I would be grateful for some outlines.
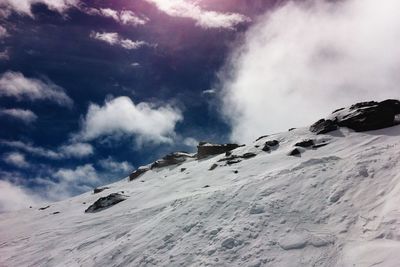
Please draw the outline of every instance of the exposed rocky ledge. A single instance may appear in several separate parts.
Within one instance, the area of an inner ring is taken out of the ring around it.
[[[236,144],[214,144],[206,142],[200,142],[198,146],[197,147],[197,158],[200,159],[207,158],[208,156],[219,155],[217,154],[222,154],[240,147],[240,145]]]
[[[102,197],[100,198],[85,210],[85,213],[93,213],[101,211],[117,204],[127,199],[127,197],[121,194],[117,193],[113,193],[105,197]]]
[[[310,131],[319,134],[324,134],[336,130],[340,127],[346,127],[358,132],[361,132],[380,129],[390,127],[399,124],[398,118],[397,118],[400,113],[400,101],[391,99],[380,102],[376,102],[374,101],[358,103],[346,108],[342,108],[335,111],[326,119],[322,119],[310,126]]]

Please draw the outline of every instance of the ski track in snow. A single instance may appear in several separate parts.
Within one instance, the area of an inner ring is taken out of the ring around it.
[[[109,188],[97,194],[90,192],[56,203],[51,203],[49,209],[41,210],[36,207],[15,212],[0,214],[0,266],[254,266],[399,266],[400,260],[400,137],[400,125],[382,130],[363,133],[357,133],[344,129],[325,135],[314,135],[304,129],[273,135],[232,151],[236,156],[249,152],[257,153],[256,157],[226,167],[222,161],[216,169],[209,171],[210,167],[225,155],[221,155],[201,160],[189,160],[181,165],[149,171],[130,183],[127,178],[108,186]],[[101,197],[122,191],[129,199],[96,213],[83,213],[87,208]],[[315,149],[307,149],[298,157],[287,156],[295,143],[309,138],[328,142],[326,146]],[[268,152],[260,151],[265,141],[274,139],[281,141],[279,147]]]

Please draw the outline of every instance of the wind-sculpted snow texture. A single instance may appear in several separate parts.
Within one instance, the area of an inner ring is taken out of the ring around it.
[[[246,146],[233,149],[228,156],[224,154],[199,160],[189,157],[182,164],[150,169],[133,181],[124,180],[107,186],[107,190],[95,194],[91,192],[53,204],[47,210],[29,209],[0,215],[0,266],[283,266],[388,266],[398,267],[400,259],[400,125],[388,128],[360,133],[344,127],[330,133],[317,135],[309,131],[308,127],[266,137]],[[93,213],[83,212],[92,204],[102,197],[121,192],[127,199],[106,209]],[[301,148],[301,154],[295,157],[288,156],[297,143],[311,139],[315,145]],[[262,150],[266,142],[276,140],[278,145],[267,151]],[[229,157],[241,158],[236,164],[227,164],[223,159]],[[247,153],[252,153],[252,157],[242,158]]]

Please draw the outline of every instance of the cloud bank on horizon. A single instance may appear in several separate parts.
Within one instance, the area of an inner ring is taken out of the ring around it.
[[[341,106],[364,100],[377,100],[387,98],[398,98],[400,92],[399,85],[400,57],[398,46],[400,39],[400,17],[398,13],[400,2],[395,0],[376,1],[372,0],[349,0],[340,2],[320,1],[290,2],[268,13],[246,33],[244,44],[234,50],[227,64],[221,73],[223,113],[229,121],[232,127],[231,138],[236,141],[248,142],[260,135],[287,130],[288,128],[307,125]]]

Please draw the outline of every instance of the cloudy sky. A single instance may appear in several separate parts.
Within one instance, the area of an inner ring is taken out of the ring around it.
[[[400,38],[400,3],[396,0],[296,1],[269,0],[115,0],[111,1],[49,0],[0,0],[0,211],[15,209],[33,203],[66,198],[127,176],[132,170],[175,150],[193,151],[198,140],[249,142],[258,136],[309,124],[332,110],[355,101],[398,97],[400,80],[400,55],[398,45]]]

